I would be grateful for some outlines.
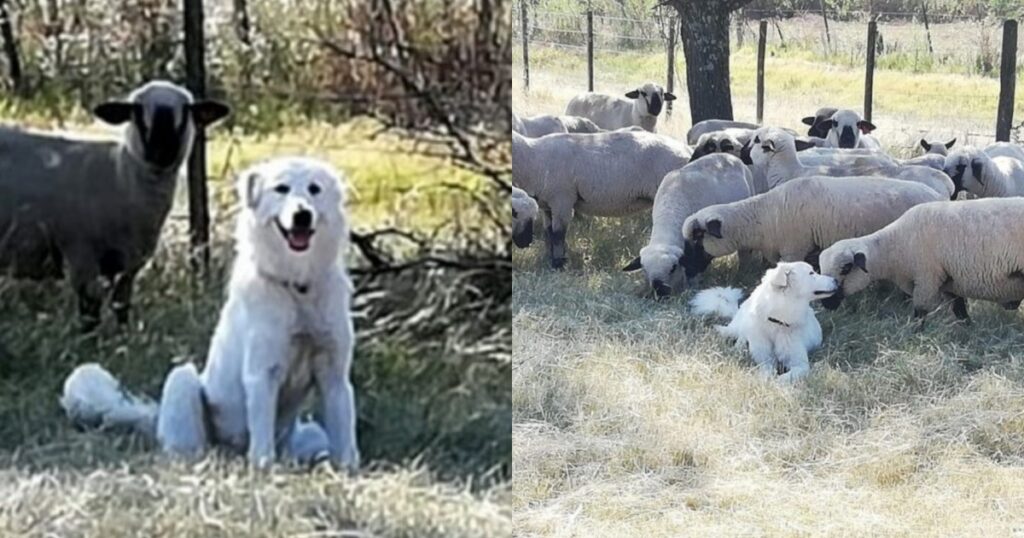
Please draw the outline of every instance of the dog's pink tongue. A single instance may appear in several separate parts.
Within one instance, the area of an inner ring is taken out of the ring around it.
[[[308,248],[311,236],[311,233],[304,231],[293,231],[288,234],[288,242],[290,247],[294,250],[304,250]]]

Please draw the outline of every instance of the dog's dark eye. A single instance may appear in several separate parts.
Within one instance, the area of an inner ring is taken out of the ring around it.
[[[318,185],[314,183],[315,184],[310,184],[308,188],[309,193],[314,196],[318,195],[321,191],[321,187]]]
[[[290,190],[290,187],[286,184],[278,184],[274,189],[275,192],[281,194],[288,194]]]
[[[844,276],[849,274],[851,272],[853,265],[852,263],[847,263],[841,268],[840,275]]]

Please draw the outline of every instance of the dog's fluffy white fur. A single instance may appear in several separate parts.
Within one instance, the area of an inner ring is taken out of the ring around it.
[[[797,381],[810,372],[808,353],[819,346],[822,340],[821,328],[810,305],[812,301],[830,296],[839,288],[835,279],[817,274],[805,261],[779,264],[766,272],[761,282],[746,301],[740,303],[742,291],[735,288],[713,288],[699,292],[691,302],[691,311],[696,314],[721,316],[730,319],[729,325],[717,326],[720,333],[736,340],[738,346],[747,346],[760,372],[767,377],[774,377],[779,367],[787,372],[779,378],[786,382]]]
[[[348,223],[344,209],[344,179],[327,164],[309,158],[280,158],[253,167],[240,174],[238,187],[242,205],[236,233],[237,253],[228,287],[228,296],[212,338],[207,362],[201,374],[191,363],[174,368],[165,381],[160,406],[126,393],[115,378],[96,364],[82,365],[67,378],[61,403],[73,422],[99,426],[128,426],[144,433],[154,432],[164,452],[197,456],[214,443],[247,452],[251,463],[263,468],[282,455],[306,461],[326,455],[337,464],[354,468],[360,463],[355,430],[355,402],[350,377],[354,333],[350,313],[352,284],[339,258],[348,241]],[[315,387],[320,395],[322,424],[297,420],[301,405]]]

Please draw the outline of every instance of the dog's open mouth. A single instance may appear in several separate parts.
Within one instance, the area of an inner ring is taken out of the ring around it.
[[[275,223],[278,229],[287,242],[290,249],[297,252],[302,252],[308,249],[315,230],[311,228],[293,228],[290,230],[283,227],[275,218]]]

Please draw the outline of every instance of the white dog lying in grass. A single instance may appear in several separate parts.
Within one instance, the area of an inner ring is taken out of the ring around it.
[[[720,333],[736,340],[738,346],[748,345],[751,354],[761,373],[768,378],[780,371],[786,371],[780,379],[788,382],[802,379],[810,370],[808,352],[820,346],[822,339],[821,328],[810,305],[811,301],[828,297],[839,289],[835,279],[817,274],[810,265],[804,262],[781,263],[766,272],[761,282],[746,301],[741,302],[742,290],[734,288],[712,288],[699,292],[690,303],[694,314],[715,314],[732,319],[728,325],[717,327]]]
[[[164,451],[179,455],[200,455],[213,443],[247,453],[251,464],[265,468],[280,454],[307,462],[327,454],[334,463],[352,468],[359,467],[354,396],[349,376],[354,337],[350,311],[352,288],[346,269],[338,262],[349,238],[342,179],[329,165],[307,158],[280,158],[255,166],[241,173],[238,186],[242,207],[236,229],[237,253],[229,283],[227,299],[214,332],[205,368],[200,374],[192,363],[176,367],[166,378],[160,406],[126,393],[116,379],[96,364],[81,365],[66,380],[61,404],[75,424],[128,427],[155,436]],[[297,420],[303,402],[315,387],[320,394],[323,426]]]

